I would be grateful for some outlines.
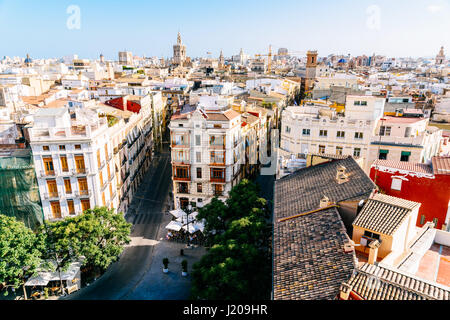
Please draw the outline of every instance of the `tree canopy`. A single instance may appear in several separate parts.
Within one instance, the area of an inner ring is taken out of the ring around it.
[[[196,299],[219,300],[242,299],[269,299],[271,284],[271,266],[270,243],[271,226],[268,220],[270,216],[266,200],[258,196],[259,191],[257,185],[247,180],[243,181],[231,190],[229,197],[225,203],[217,199],[213,199],[209,204],[199,210],[198,219],[205,219],[205,234],[211,246],[207,253],[199,262],[194,265],[192,275],[193,282],[192,291],[192,297]]]
[[[42,233],[46,243],[46,251],[44,255],[47,259],[52,260],[57,262],[56,270],[63,270],[69,267],[71,263],[78,260],[83,257],[83,265],[87,265],[104,271],[112,262],[116,261],[123,250],[124,245],[130,242],[129,236],[131,229],[131,224],[127,223],[122,214],[118,214],[104,207],[87,210],[81,215],[53,222],[47,224]]]
[[[33,231],[25,226],[23,222],[18,221],[14,218],[0,214],[0,283],[5,287],[12,287],[17,288],[25,283],[27,278],[34,275],[41,262],[41,254],[37,238]]]

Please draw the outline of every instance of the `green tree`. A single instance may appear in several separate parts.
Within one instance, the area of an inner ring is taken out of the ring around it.
[[[83,257],[83,265],[90,267],[96,271],[104,271],[112,262],[116,261],[123,250],[125,244],[130,243],[130,238],[131,224],[127,223],[122,214],[117,213],[104,207],[87,210],[81,215],[54,222],[48,223],[42,233],[46,249],[44,256],[49,261],[53,261],[56,271],[61,272],[67,270],[71,263],[78,261]]]
[[[81,244],[81,248],[80,252],[85,258],[84,264],[98,269],[102,271],[106,270],[111,263],[115,262],[123,251],[125,245],[130,242],[131,224],[127,223],[122,213],[116,213],[112,210],[103,207],[97,208],[86,210],[83,215],[75,217],[76,224],[79,231],[74,235],[75,241]]]
[[[16,289],[24,285],[27,279],[35,274],[38,267],[41,261],[40,257],[41,255],[38,244],[36,235],[30,229],[25,226],[23,222],[18,221],[14,218],[0,214],[0,283],[5,288],[12,287]],[[4,294],[7,295],[7,290]]]
[[[199,211],[199,219],[205,218],[205,231],[211,247],[206,255],[197,263],[193,266],[192,277],[193,281],[192,292],[192,298],[212,300],[245,299],[269,299],[271,284],[271,263],[270,244],[271,226],[269,222],[269,213],[266,200],[258,196],[259,189],[255,184],[247,180],[243,181],[231,190],[228,200],[224,203],[216,199]],[[215,230],[214,235],[211,230]]]

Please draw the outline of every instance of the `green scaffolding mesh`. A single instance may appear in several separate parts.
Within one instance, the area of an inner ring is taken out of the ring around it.
[[[25,225],[32,229],[36,229],[39,225],[43,223],[41,206],[38,187],[36,179],[35,170],[30,150],[16,150],[16,151],[0,155],[0,213],[11,217],[15,217],[18,220],[23,221]]]

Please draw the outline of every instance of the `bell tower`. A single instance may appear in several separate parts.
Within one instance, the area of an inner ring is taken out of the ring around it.
[[[307,91],[309,90],[313,87],[316,77],[317,59],[318,55],[317,51],[308,51],[307,54],[306,72],[305,79],[305,90]]]

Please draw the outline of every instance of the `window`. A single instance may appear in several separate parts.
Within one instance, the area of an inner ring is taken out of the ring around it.
[[[320,130],[319,136],[323,137],[327,137],[327,130]]]
[[[438,218],[434,218],[433,221],[435,227],[437,227],[438,223]]]
[[[67,203],[69,215],[75,215],[74,201],[72,200],[67,200]]]
[[[55,198],[53,197],[58,197],[58,192],[56,180],[47,180],[47,184],[49,195],[50,197]]]
[[[90,209],[90,200],[86,199],[82,200],[81,199],[81,204],[82,210],[83,212]]]
[[[75,161],[77,173],[86,173],[85,163],[84,160],[84,156],[82,155],[75,155]]]
[[[197,135],[195,136],[196,146],[201,146],[201,137],[200,135]]]
[[[197,163],[201,163],[201,152],[196,152],[196,161]]]
[[[224,164],[225,162],[225,153],[223,152],[217,152],[213,151],[211,152],[210,153],[210,163],[213,164]]]
[[[200,179],[202,178],[202,168],[198,168],[196,169],[197,171],[197,178]]]
[[[402,151],[400,161],[407,162],[408,162],[411,154],[411,152]]]
[[[391,131],[391,127],[389,127],[381,126],[380,129],[379,135],[382,136],[390,136]]]
[[[395,178],[392,180],[391,189],[394,190],[401,191],[402,184],[402,180],[400,179]]]
[[[343,153],[343,147],[341,147],[337,146],[336,149],[336,155],[342,155]]]
[[[65,145],[59,145],[59,150],[66,150],[65,147]]]
[[[337,138],[345,138],[345,131],[337,131]]]
[[[101,165],[101,161],[100,150],[97,150],[97,158],[98,166],[100,169]]]
[[[364,236],[372,239],[380,240],[380,235],[372,232],[366,231],[364,231]]]
[[[54,219],[60,219],[62,217],[61,214],[61,209],[59,201],[53,201],[49,204],[51,204],[51,208],[52,214]]]
[[[223,186],[219,184],[214,184],[213,186],[214,196],[223,196]]]
[[[210,145],[215,146],[224,146],[224,136],[210,136]]]
[[[291,131],[291,128],[288,126],[286,126],[285,132],[288,133],[292,132]]]
[[[75,149],[77,150],[81,150],[81,145],[75,145]]]
[[[49,151],[49,146],[43,146],[42,149],[43,147],[43,151]]]
[[[325,153],[325,149],[326,147],[322,145],[319,145],[319,153],[325,154],[323,153]]]
[[[54,168],[52,158],[48,157],[49,158],[43,158],[45,172],[47,175],[54,174]]]
[[[310,129],[303,129],[302,134],[306,136],[310,136]]]
[[[69,178],[68,179],[64,179],[64,183],[65,189],[66,194],[72,194],[72,191],[71,182]]]
[[[363,139],[363,132],[355,132],[355,139]]]
[[[177,178],[188,179],[189,177],[189,171],[187,167],[176,167],[175,172],[175,177]]]
[[[202,193],[202,185],[203,184],[199,183],[197,185],[197,191],[198,193]]]
[[[100,183],[101,188],[103,188],[104,184],[103,178],[103,174],[101,170],[99,173],[99,177]]]
[[[387,156],[389,152],[388,150],[379,150],[379,159],[382,160],[387,160]]]
[[[225,179],[225,169],[213,168],[211,168],[211,179],[213,180],[217,180],[224,181]]]
[[[361,105],[361,101],[354,101],[354,105],[357,106]]]
[[[67,172],[69,171],[68,167],[67,158],[66,156],[61,156],[60,158],[62,170],[63,172]]]
[[[421,215],[420,222],[421,226],[422,225],[425,223],[425,219],[426,219],[425,215]]]
[[[367,101],[361,101],[361,106],[367,106]]]
[[[361,149],[359,148],[355,148],[353,154],[354,157],[360,157],[361,155]]]
[[[222,128],[222,125],[220,124],[214,124],[214,128],[218,129]]]
[[[86,195],[88,192],[88,188],[87,179],[85,178],[79,178],[78,181],[79,188],[81,196],[82,195]]]

